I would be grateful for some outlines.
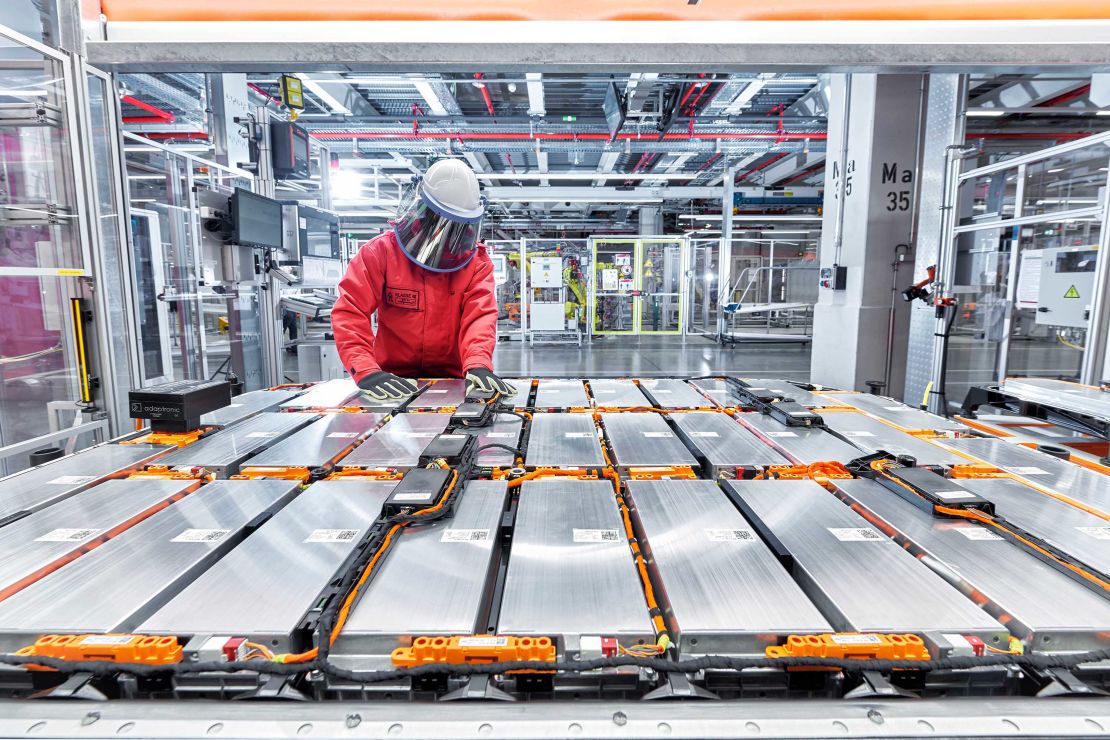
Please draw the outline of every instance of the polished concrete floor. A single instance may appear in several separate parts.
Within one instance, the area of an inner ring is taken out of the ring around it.
[[[726,348],[702,337],[642,336],[595,339],[579,348],[572,345],[530,347],[522,342],[499,342],[494,357],[495,371],[502,376],[598,376],[621,375],[650,376],[690,376],[726,372],[730,374],[769,377],[804,381],[809,379],[810,353],[809,344],[744,344]]]

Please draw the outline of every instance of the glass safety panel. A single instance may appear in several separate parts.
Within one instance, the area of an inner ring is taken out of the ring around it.
[[[690,295],[690,313],[688,319],[688,329],[689,333],[708,334],[715,334],[717,323],[717,304],[720,245],[720,240],[691,240],[689,245],[691,265],[689,285]]]
[[[684,240],[645,239],[640,241],[638,253],[638,288],[641,306],[640,315],[640,334],[676,334],[681,332],[685,283],[683,276]]]
[[[638,240],[625,239],[621,240],[593,240],[593,274],[595,301],[593,334],[634,334],[638,326],[638,303],[635,297],[638,286],[636,268],[641,263],[638,257]]]
[[[1025,169],[1022,216],[1031,216],[1098,207],[1106,186],[1108,157],[1106,147],[1097,147],[1082,148],[1062,153],[1044,160],[1027,164]]]
[[[497,327],[499,339],[520,340],[523,333],[523,319],[522,296],[524,275],[527,266],[522,262],[521,240],[484,240],[493,265],[498,317]]]

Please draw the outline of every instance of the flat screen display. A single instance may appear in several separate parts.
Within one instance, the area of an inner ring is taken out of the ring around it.
[[[279,202],[253,193],[237,187],[231,199],[231,208],[234,225],[233,241],[238,245],[278,249],[282,247],[283,226],[282,221],[282,208]]]

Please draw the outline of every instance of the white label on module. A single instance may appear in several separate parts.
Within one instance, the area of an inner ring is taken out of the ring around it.
[[[594,436],[591,432],[568,432],[564,434],[565,438],[588,438]]]
[[[433,438],[438,435],[434,433],[428,432],[404,432],[401,436],[413,438]]]
[[[443,439],[456,440],[460,439],[464,439],[469,435],[461,434],[443,434],[439,436]]]
[[[36,539],[35,541],[50,542],[77,542],[89,539],[101,532],[101,530],[93,529],[59,528],[51,531]]]
[[[617,542],[620,540],[618,531],[614,529],[582,529],[574,528],[572,531],[573,542],[578,543]]]
[[[845,431],[841,432],[844,436],[851,437],[873,437],[876,435],[874,433],[867,431]]]
[[[943,497],[947,499],[961,499],[974,498],[976,494],[963,490],[950,490],[946,491],[938,491],[935,495],[939,497]]]
[[[1041,468],[1033,466],[1020,466],[1018,467],[1014,467],[1010,469],[1014,474],[1023,475],[1046,475],[1050,472]]]
[[[445,529],[441,537],[441,542],[483,542],[489,539],[489,529]]]
[[[753,541],[755,538],[753,532],[747,530],[725,529],[705,529],[705,534],[710,541]]]
[[[358,437],[359,432],[334,432],[327,434],[328,438],[340,438],[347,439],[354,438]]]
[[[780,432],[766,432],[766,436],[774,438],[785,437],[798,437],[797,433],[788,431],[784,431]]]
[[[834,643],[841,645],[852,645],[881,644],[882,640],[878,635],[858,634],[837,634],[829,636]]]
[[[489,439],[509,439],[518,437],[516,432],[488,432],[485,436]]]
[[[888,411],[900,411],[907,410],[907,407],[899,406],[885,406],[884,409]]]
[[[231,531],[226,529],[187,529],[169,541],[174,542],[217,542],[227,535]]]
[[[506,647],[508,644],[508,638],[503,636],[491,636],[487,637],[460,637],[457,644],[461,647]]]
[[[661,394],[668,394],[673,392],[669,389],[661,389],[649,387],[650,392],[654,394],[658,393]]]
[[[692,437],[719,437],[719,433],[712,431],[698,431],[694,432],[690,432]]]
[[[445,394],[449,391],[446,389],[431,389],[424,391],[424,395],[437,394]]]
[[[657,431],[647,431],[642,433],[644,437],[651,438],[669,438],[673,437],[673,433],[669,432]]]
[[[999,541],[1005,539],[1000,536],[982,527],[970,526],[958,527],[954,529],[969,540],[984,541]]]
[[[227,408],[237,408],[242,406],[243,404],[236,403],[232,403],[227,405]]]
[[[1110,526],[1104,526],[1100,527],[1077,527],[1076,529],[1088,535],[1097,539],[1107,540],[1110,539]]]
[[[344,542],[351,542],[357,539],[360,532],[358,529],[316,529],[303,541],[306,543],[316,543],[327,542],[331,543]]]
[[[96,476],[66,475],[68,476],[60,476],[47,482],[48,484],[57,485],[78,485],[90,482],[96,479]]]
[[[135,635],[90,635],[83,638],[80,642],[80,645],[93,646],[126,645],[137,639]]]
[[[278,432],[252,432],[245,435],[248,438],[270,438],[278,436]]]
[[[595,394],[600,393],[612,394],[617,392],[617,389],[607,388],[603,388],[599,389],[592,389]]]
[[[845,542],[868,541],[884,541],[885,539],[880,533],[871,528],[828,528],[828,531],[839,540]]]
[[[392,496],[393,501],[411,502],[414,501],[428,501],[432,496],[432,492],[416,492],[414,493],[399,493]]]

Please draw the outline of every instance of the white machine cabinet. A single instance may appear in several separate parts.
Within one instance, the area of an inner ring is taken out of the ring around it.
[[[1039,286],[1039,296],[1036,318],[1036,324],[1059,327],[1087,328],[1089,321],[1089,311],[1092,303],[1098,253],[1095,248],[1089,246],[1043,249]]]

